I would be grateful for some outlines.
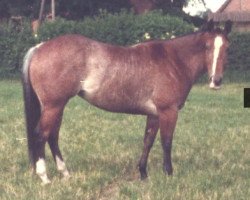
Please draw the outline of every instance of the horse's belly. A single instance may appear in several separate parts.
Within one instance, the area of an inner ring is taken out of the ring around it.
[[[111,112],[126,113],[134,114],[151,115],[158,115],[156,106],[151,99],[135,99],[131,96],[129,96],[125,94],[120,94],[114,91],[99,92],[95,92],[90,95],[90,94],[83,91],[81,93],[80,91],[80,96],[86,100],[91,104],[97,107]]]
[[[90,103],[102,109],[113,112],[129,113],[136,114],[148,114],[157,115],[157,110],[155,105],[151,99],[151,89],[146,87],[146,89],[141,89],[140,80],[128,79],[130,78],[124,79],[125,78],[119,76],[114,72],[113,76],[110,76],[110,78],[104,78],[104,68],[100,69],[91,69],[87,76],[81,82],[81,90],[80,95]],[[123,79],[123,81],[119,80]]]

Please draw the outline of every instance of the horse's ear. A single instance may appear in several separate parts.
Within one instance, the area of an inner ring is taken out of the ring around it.
[[[201,30],[203,31],[207,31],[211,32],[214,28],[214,23],[213,19],[210,19],[206,24],[202,26]]]
[[[232,29],[232,21],[228,20],[227,20],[225,24],[225,26],[224,31],[226,35],[230,33]]]
[[[214,30],[214,23],[213,19],[210,19],[207,24],[207,31],[212,32],[210,31]]]

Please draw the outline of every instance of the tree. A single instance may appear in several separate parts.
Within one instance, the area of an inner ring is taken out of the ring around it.
[[[52,17],[52,21],[55,21],[55,0],[51,0],[51,11]]]
[[[98,14],[100,10],[106,10],[111,13],[118,12],[123,8],[128,9],[132,8],[131,7],[129,0],[69,0],[57,0],[56,7],[58,11],[57,10],[59,16],[65,17],[69,19],[75,19],[75,20],[83,18],[86,16],[92,16]]]
[[[38,17],[39,26],[42,22],[44,10],[45,0],[41,0],[41,5],[40,7],[39,18]]]
[[[175,8],[181,10],[186,3],[187,0],[129,0],[136,13],[140,14],[146,12],[150,10],[157,9],[164,9]]]
[[[161,9],[168,13],[169,12],[176,12],[174,11],[182,12],[182,8],[190,2],[194,4],[197,2],[204,2],[204,0],[56,0],[44,1],[43,13],[51,13],[51,6],[52,8],[53,17],[56,9],[57,15],[65,18],[70,19],[76,20],[84,18],[86,16],[92,16],[98,14],[100,9],[105,10],[112,13],[118,12],[122,9],[129,9],[133,8],[137,13],[142,13],[154,9]],[[0,18],[3,17],[18,16],[16,15],[24,16],[37,19],[39,17],[38,12],[41,7],[42,0],[0,0]]]
[[[3,0],[1,1],[0,2],[0,20],[2,18],[6,18],[10,17],[9,7],[10,5],[9,6],[9,1],[7,0]]]

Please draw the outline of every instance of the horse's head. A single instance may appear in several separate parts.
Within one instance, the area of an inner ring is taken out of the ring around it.
[[[230,32],[232,27],[232,23],[229,21],[226,22],[224,29],[216,28],[214,28],[214,21],[210,20],[207,25],[205,30],[205,34],[206,62],[206,66],[209,76],[209,78],[210,82],[209,87],[213,89],[219,89],[221,85],[222,81],[223,73],[224,69],[224,65],[226,61],[227,53],[227,49],[229,45],[228,37],[227,37]]]

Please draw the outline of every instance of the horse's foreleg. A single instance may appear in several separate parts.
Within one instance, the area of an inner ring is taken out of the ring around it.
[[[159,121],[157,117],[152,116],[148,116],[147,118],[147,122],[145,131],[144,142],[144,146],[143,150],[139,163],[139,169],[141,177],[142,180],[146,178],[147,178],[147,169],[146,171],[148,157],[150,150],[153,145],[157,132],[159,128]]]
[[[172,175],[173,171],[171,159],[171,152],[173,135],[176,124],[177,119],[178,115],[178,111],[177,108],[169,108],[169,109],[162,111],[159,113],[160,125],[160,131],[162,144],[164,155],[164,163],[163,168],[164,166],[164,171],[168,173],[168,175]]]

